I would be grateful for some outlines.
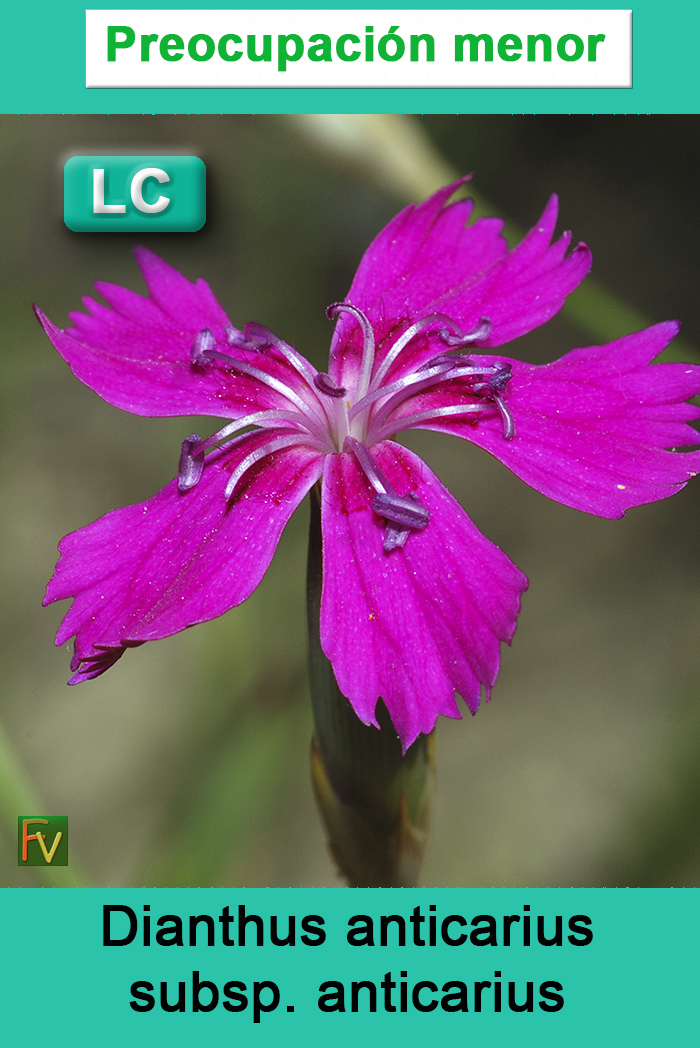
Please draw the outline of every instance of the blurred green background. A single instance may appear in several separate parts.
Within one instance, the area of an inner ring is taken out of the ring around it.
[[[117,411],[75,380],[39,329],[29,308],[34,300],[62,327],[96,278],[142,289],[129,234],[74,234],[62,222],[62,163],[75,152],[196,152],[208,166],[208,221],[202,232],[139,238],[191,278],[205,277],[234,322],[261,321],[322,366],[332,330],[323,309],[345,295],[364,248],[401,205],[426,195],[454,173],[472,171],[481,209],[507,217],[513,230],[534,224],[552,190],[561,194],[560,225],[594,250],[593,290],[577,292],[565,313],[508,348],[512,355],[539,362],[665,318],[681,318],[684,358],[699,360],[700,320],[697,181],[700,119],[691,117],[441,116],[426,117],[0,116],[0,389],[3,477],[0,517],[1,622],[0,873],[1,884],[316,886],[339,884],[314,807],[307,768],[311,729],[305,659],[304,586],[307,507],[292,519],[264,582],[246,604],[214,622],[127,654],[107,676],[67,689],[69,653],[52,645],[66,606],[40,607],[59,538],[115,507],[148,498],[173,476],[184,435],[217,429],[216,421],[146,420]],[[531,578],[513,648],[506,651],[492,703],[461,722],[441,721],[437,734],[437,781],[432,836],[421,880],[427,885],[693,886],[700,868],[700,483],[665,502],[633,510],[623,521],[601,521],[545,500],[478,449],[436,434],[414,434],[406,441],[427,459],[483,532],[502,547]],[[67,872],[17,868],[16,815],[34,812],[69,815],[72,863]]]

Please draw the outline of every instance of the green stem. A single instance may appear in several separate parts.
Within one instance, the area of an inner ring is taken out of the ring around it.
[[[432,736],[420,736],[405,754],[382,701],[376,711],[381,730],[363,724],[339,689],[332,668],[320,645],[320,607],[322,584],[322,543],[319,493],[317,487],[312,491],[307,584],[310,682],[316,732],[312,749],[312,770],[315,793],[329,837],[329,847],[345,878],[354,887],[388,887],[413,886],[417,877],[425,845],[432,774]]]

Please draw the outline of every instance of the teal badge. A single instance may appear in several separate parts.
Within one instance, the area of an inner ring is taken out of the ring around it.
[[[67,161],[64,168],[64,220],[67,227],[76,232],[193,232],[202,228],[206,219],[206,168],[202,160],[195,156],[74,156]]]

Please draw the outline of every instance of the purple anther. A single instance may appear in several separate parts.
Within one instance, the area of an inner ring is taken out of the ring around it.
[[[444,353],[432,358],[420,367],[418,371],[426,371],[436,367],[442,367],[445,372],[458,369],[466,374],[483,375],[483,367],[475,365],[473,361],[467,356],[459,356],[452,353]]]
[[[196,334],[193,340],[190,351],[191,362],[200,366],[205,366],[211,359],[205,355],[216,349],[216,340],[210,328],[204,328]]]
[[[375,355],[375,345],[374,330],[367,316],[360,310],[348,302],[342,301],[333,303],[326,309],[326,316],[332,320],[342,313],[348,313],[358,321],[363,335],[363,345],[360,371],[354,391],[354,399],[357,404],[368,392],[372,377]]]
[[[401,496],[394,492],[377,493],[372,502],[372,509],[379,516],[403,529],[422,530],[427,526],[430,518],[430,513],[427,507],[423,505],[414,493],[410,493],[406,496]]]
[[[332,398],[341,398],[347,395],[347,389],[344,387],[339,387],[328,374],[319,372],[314,377],[314,385],[323,394]]]
[[[329,305],[326,310],[326,315],[329,320],[334,320],[342,313],[347,313],[353,316],[358,322],[363,332],[365,353],[371,346],[371,354],[373,359],[375,346],[374,333],[371,323],[365,314],[359,309],[350,303],[343,301],[339,301]]]
[[[428,509],[413,492],[403,497],[393,491],[377,494],[372,502],[372,510],[386,521],[383,544],[384,552],[389,553],[405,545],[412,531],[425,529],[429,521],[430,514]]]
[[[398,548],[403,547],[406,543],[410,534],[410,529],[395,526],[387,522],[385,529],[383,544],[384,552],[389,553]]]
[[[204,450],[196,450],[202,442],[198,434],[194,433],[183,441],[178,468],[178,487],[181,492],[185,492],[196,486],[200,479],[204,468]]]
[[[481,317],[473,329],[465,336],[473,342],[484,341],[489,337],[493,329],[493,324],[488,317]]]
[[[515,421],[511,411],[500,394],[496,392],[493,395],[493,399],[501,415],[503,424],[503,439],[510,441],[515,437],[516,433]]]
[[[512,370],[509,364],[499,366],[494,364],[490,374],[488,373],[488,369],[481,369],[479,379],[473,386],[474,393],[484,393],[488,395],[502,392],[512,377]]]
[[[247,322],[244,328],[245,340],[259,350],[265,347],[274,346],[280,347],[282,342],[276,335],[263,325],[256,322]]]
[[[387,522],[385,532],[383,547],[386,553],[405,545],[411,531],[424,529],[429,522],[430,514],[428,509],[413,492],[403,496],[399,495],[390,484],[371,455],[366,445],[352,437],[347,437],[344,443],[344,452],[353,452],[362,471],[375,492],[372,502],[372,510]]]
[[[493,328],[492,322],[487,317],[481,317],[472,330],[466,333],[460,333],[455,323],[455,331],[451,332],[448,327],[444,327],[439,330],[439,334],[443,341],[452,348],[455,349],[482,341],[488,338]]]
[[[430,509],[422,504],[418,496],[411,492],[406,496],[400,496],[394,492],[376,496],[372,501],[372,508],[378,517],[384,517],[387,523],[384,533],[384,551],[389,554],[394,549],[399,549],[407,544],[411,531],[420,531],[427,526],[431,518]]]
[[[248,349],[255,348],[250,345],[243,333],[232,325],[228,324],[225,329],[227,344],[239,349]]]
[[[512,376],[510,365],[491,365],[477,364],[471,357],[454,350],[453,351],[437,355],[421,366],[418,370],[423,371],[437,367],[444,366],[446,370],[459,371],[462,376],[474,376],[484,380],[473,387],[477,392],[495,388],[502,389]]]
[[[512,369],[510,364],[506,364],[488,378],[488,383],[493,390],[499,393],[503,391],[512,377]]]
[[[473,390],[475,394],[484,395],[486,399],[493,401],[496,405],[502,418],[504,439],[510,441],[515,437],[516,433],[515,421],[512,412],[506,404],[502,394],[512,376],[512,369],[510,364],[493,365],[492,374],[487,374],[485,370],[480,377],[480,380],[474,383]]]

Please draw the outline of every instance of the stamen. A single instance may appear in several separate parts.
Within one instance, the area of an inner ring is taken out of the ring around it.
[[[512,440],[516,434],[515,420],[511,411],[506,404],[501,392],[506,386],[512,377],[512,369],[510,364],[504,364],[499,368],[484,381],[475,383],[473,388],[475,393],[479,394],[484,393],[495,403],[501,415],[503,423],[503,436],[505,440]]]
[[[300,427],[302,435],[308,434],[307,418],[293,411],[265,410],[248,415],[235,420],[203,440],[195,433],[183,442],[178,470],[180,491],[188,491],[200,481],[204,467],[204,452],[250,426],[258,426],[263,423],[290,422]],[[316,446],[324,453],[328,451],[328,445],[316,441]],[[285,425],[285,431],[290,428]],[[270,427],[273,433],[275,427]]]
[[[402,431],[419,426],[426,421],[444,417],[477,414],[489,410],[490,405],[486,402],[471,403],[450,405],[408,415],[398,420]],[[377,428],[372,425],[366,439],[372,444],[377,443],[394,435],[397,431],[397,419]]]
[[[314,382],[315,372],[301,354],[267,328],[257,322],[250,322],[245,325],[244,332],[245,338],[254,348],[259,349],[266,345],[274,346],[294,368],[297,372],[303,376],[310,385]]]
[[[339,387],[328,374],[319,372],[315,375],[313,380],[316,388],[323,394],[332,398],[341,398],[347,396],[347,389],[344,387]]]
[[[453,369],[455,374],[449,377],[462,377],[471,375],[484,377],[488,376],[489,383],[496,379],[498,380],[498,388],[503,388],[512,375],[511,366],[497,363],[491,364],[477,364],[469,357],[456,355],[452,353],[444,353],[432,358],[417,370],[420,372],[441,364],[448,365]]]
[[[330,305],[325,312],[330,320],[336,319],[339,313],[345,312],[349,313],[357,319],[363,331],[363,348],[359,379],[354,395],[356,399],[363,397],[369,388],[375,356],[375,342],[373,328],[367,317],[358,308],[347,302],[337,302]]]
[[[406,543],[410,534],[410,529],[396,527],[389,522],[387,522],[385,529],[383,544],[383,548],[386,553],[390,553],[395,549],[403,547]]]
[[[305,425],[310,430],[314,430],[317,437],[322,441],[326,433],[327,416],[324,407],[317,396],[312,403],[306,401],[285,383],[255,366],[216,349],[216,341],[210,328],[205,328],[195,336],[191,349],[192,362],[202,367],[218,361],[227,366],[258,380],[278,392],[293,404],[305,417]],[[299,373],[302,369],[295,366],[294,359],[299,355],[270,332],[256,324],[246,325],[246,333],[250,327],[254,336],[259,331],[265,331],[265,341],[280,348]],[[240,349],[259,350],[254,342],[236,343]],[[314,374],[304,365],[304,377],[310,385],[314,382]],[[230,324],[227,328],[227,339],[231,329]]]
[[[276,348],[292,366],[310,385],[313,381],[315,373],[306,360],[292,347],[276,336],[271,330],[256,322],[250,322],[246,324],[242,333],[229,324],[225,328],[228,344],[237,348],[251,352],[260,352],[269,345]]]
[[[417,496],[413,492],[404,498],[395,493],[378,495],[373,499],[372,508],[374,512],[386,520],[383,544],[384,551],[388,553],[405,545],[412,530],[423,530],[429,522],[430,516],[428,508],[421,503]]]
[[[260,381],[280,393],[296,406],[306,418],[306,424],[309,429],[313,428],[322,439],[325,434],[325,419],[320,418],[314,411],[315,419],[311,414],[313,407],[305,401],[294,391],[284,383],[254,366],[238,360],[231,360],[232,365],[235,369]]]
[[[394,515],[396,503],[389,507],[391,513],[382,513],[377,504],[386,497],[379,495],[373,500],[372,506],[375,512],[387,519],[383,544],[383,548],[386,553],[405,545],[412,530],[423,530],[429,522],[429,510],[420,501],[414,492],[409,494],[401,503],[411,502],[405,514],[406,520],[401,522],[397,521]],[[412,513],[414,519],[412,523],[408,523],[407,519]]]
[[[500,393],[506,386],[508,382],[512,377],[512,369],[510,364],[506,364],[498,365],[496,364],[491,366],[495,369],[488,377],[485,382],[475,384],[473,388],[475,392]],[[482,374],[486,375],[487,369],[482,369]]]
[[[355,456],[364,474],[377,494],[383,494],[393,489],[375,461],[370,454],[365,444],[358,440],[349,436],[344,440],[343,452],[351,451]]]
[[[397,340],[388,352],[377,371],[373,379],[371,388],[375,389],[380,385],[394,361],[413,338],[432,324],[440,322],[444,325],[438,331],[438,336],[453,349],[457,349],[487,338],[493,328],[489,318],[480,318],[477,324],[470,332],[464,333],[458,323],[446,314],[433,313],[413,323]]]
[[[448,357],[448,362],[440,361],[431,368],[417,371],[379,390],[365,398],[365,403],[381,398],[389,394],[389,398],[379,407],[372,418],[371,423],[372,428],[383,426],[393,411],[407,398],[431,386],[462,374],[461,369],[458,373],[454,367],[454,362]],[[349,414],[351,421],[361,406],[356,404]],[[483,374],[483,368],[478,371],[479,376]]]
[[[451,358],[446,362],[439,362],[430,370],[421,369],[374,391],[370,393],[354,404],[348,415],[350,421],[374,402],[395,393],[418,387],[422,388],[432,384],[436,381],[448,376],[449,372],[453,369],[453,362]],[[479,370],[477,374],[483,374],[483,370]]]
[[[472,374],[475,375],[483,376],[486,369],[482,366],[478,366],[467,356],[459,357],[449,353],[443,353],[432,358],[419,368],[417,372],[423,372],[439,365],[445,365],[449,369],[459,370],[460,376]]]
[[[516,436],[516,430],[515,421],[511,411],[500,394],[494,391],[493,400],[498,408],[503,421],[503,439],[510,441]]]
[[[389,428],[388,419],[404,400],[418,392],[433,385],[454,379],[477,379],[472,383],[469,391],[489,402],[495,403],[503,420],[503,439],[511,440],[515,435],[515,424],[514,419],[502,396],[502,392],[512,377],[511,364],[500,362],[489,364],[477,364],[468,357],[457,358],[451,354],[441,354],[425,364],[418,371],[379,390],[365,398],[362,404],[356,404],[349,414],[351,421],[358,410],[372,401],[388,394],[392,394],[375,412],[370,425],[371,441],[376,442],[398,430]],[[406,428],[410,428],[411,424],[409,415]]]
[[[430,514],[428,509],[413,492],[403,497],[396,492],[371,455],[365,444],[351,437],[346,437],[343,448],[344,452],[352,452],[365,476],[376,493],[372,503],[372,510],[386,521],[383,548],[387,553],[404,546],[412,530],[423,530],[429,522]]]
[[[455,334],[451,335],[447,329],[442,329],[439,333],[442,340],[455,349],[482,341],[488,338],[493,328],[492,322],[487,317],[481,317],[473,329],[466,333],[462,333],[453,321],[452,324]]]
[[[430,517],[429,510],[420,501],[414,493],[409,493],[406,497],[402,497],[395,493],[391,494],[385,492],[376,495],[372,502],[372,507],[375,513],[386,520],[405,528],[416,530],[422,530],[427,526]]]
[[[183,441],[178,467],[178,489],[183,493],[189,490],[199,482],[204,468],[204,451],[199,449],[200,439],[198,434],[194,433]]]
[[[224,440],[232,436],[236,433],[250,426],[259,426],[263,423],[269,423],[279,421],[296,423],[304,431],[308,432],[307,419],[298,413],[291,411],[281,411],[272,409],[258,412],[240,418],[228,424],[207,438],[201,440],[197,451],[209,449]],[[283,428],[288,429],[289,425]]]
[[[213,333],[210,328],[204,328],[195,335],[190,350],[191,363],[201,366],[205,366],[210,360],[204,355],[209,353],[215,349],[216,341]]]
[[[261,351],[267,346],[274,346],[291,366],[303,379],[312,391],[324,392],[331,396],[344,396],[346,391],[334,394],[329,391],[330,387],[325,389],[317,384],[317,372],[302,355],[267,328],[257,322],[251,322],[245,325],[244,331],[245,337],[253,348]],[[322,429],[327,432],[328,426],[332,428],[336,413],[335,408],[331,408],[316,396],[313,403],[319,405],[322,414],[315,413]]]
[[[452,327],[462,337],[461,328],[447,315],[440,313],[435,313],[426,316],[413,323],[396,341],[384,358],[373,379],[372,387],[376,389],[380,385],[394,361],[400,353],[416,335],[432,324],[439,322]],[[440,331],[441,335],[447,328],[443,327]]]
[[[281,436],[269,441],[245,457],[231,475],[225,490],[225,499],[231,498],[239,482],[248,470],[259,461],[277,451],[293,446],[308,446],[318,450],[318,443],[311,438],[305,438],[303,434],[296,433],[292,435]]]
[[[216,350],[207,351],[202,362],[206,364],[215,361],[219,361],[231,368],[257,380],[278,392],[294,405],[304,415],[306,428],[313,430],[319,439],[324,439],[326,432],[324,419],[317,413],[312,404],[307,403],[294,391],[284,383],[253,365],[227,355]]]
[[[227,343],[238,348],[253,348],[246,346],[246,341],[243,333],[232,325],[228,324],[225,328]]]

